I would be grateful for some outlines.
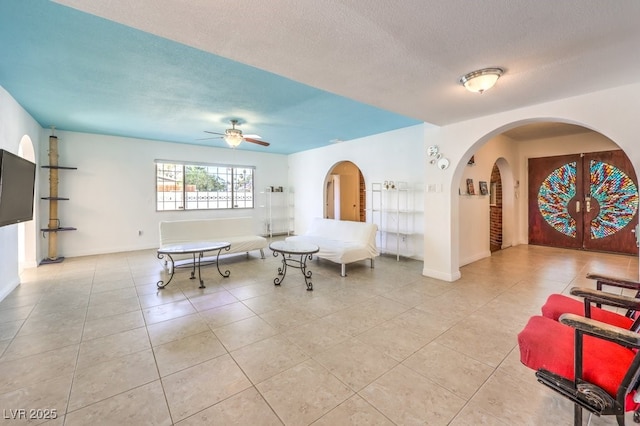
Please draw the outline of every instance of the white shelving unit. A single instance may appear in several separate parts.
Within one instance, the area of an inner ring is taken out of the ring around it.
[[[292,210],[290,195],[286,188],[278,187],[268,187],[261,193],[263,200],[261,207],[263,208],[263,220],[264,226],[263,235],[271,237],[275,235],[290,235],[292,228],[293,219],[291,215]]]
[[[287,235],[294,235],[295,225],[294,219],[295,217],[295,204],[294,189],[289,187],[286,193],[287,194],[286,198],[287,202],[287,221],[288,225],[287,231]]]
[[[405,242],[408,236],[412,234],[412,220],[411,215],[413,212],[411,205],[410,192],[409,186],[407,182],[387,182],[383,183],[372,183],[371,198],[371,222],[375,223],[378,227],[378,246],[383,253],[394,253],[399,262],[401,251],[401,242]]]

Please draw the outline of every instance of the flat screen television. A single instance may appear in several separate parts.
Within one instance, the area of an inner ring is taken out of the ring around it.
[[[34,194],[36,165],[33,163],[5,150],[0,150],[0,226],[4,226],[22,222],[32,220],[34,209]]]

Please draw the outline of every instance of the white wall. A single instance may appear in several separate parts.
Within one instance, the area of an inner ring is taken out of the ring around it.
[[[636,170],[640,170],[640,148],[637,142],[640,131],[640,123],[637,118],[637,112],[640,108],[640,83],[621,87],[505,112],[425,131],[424,149],[432,143],[444,148],[453,166],[443,171],[429,166],[425,158],[424,163],[426,184],[443,182],[444,192],[425,192],[424,275],[451,281],[460,278],[459,261],[460,227],[459,219],[461,208],[459,201],[458,188],[469,156],[496,135],[520,125],[538,121],[558,121],[584,126],[602,134],[616,143],[627,154]],[[521,216],[517,224],[521,239],[527,225]],[[428,209],[430,205],[450,206],[450,208]]]
[[[267,186],[287,186],[287,157],[283,155],[181,144],[71,132],[58,132],[59,164],[79,168],[75,170],[61,170],[59,176],[59,195],[71,200],[59,202],[59,216],[62,226],[74,226],[78,230],[60,233],[58,239],[58,254],[67,257],[151,248],[159,246],[158,225],[159,221],[211,217],[252,216],[255,220],[255,233],[263,232],[262,219],[265,213],[257,206],[265,203],[260,200],[260,193]],[[255,166],[255,209],[240,210],[159,212],[155,208],[155,159]],[[41,226],[47,227],[48,203],[41,201]],[[44,175],[40,178],[41,191],[48,191],[48,177]],[[41,145],[40,158],[46,159],[47,143]],[[46,256],[46,247],[42,247],[42,257]]]
[[[321,148],[289,155],[289,182],[295,193],[295,230],[297,234],[304,233],[312,219],[323,215],[323,186],[328,173],[336,163],[343,161],[351,161],[362,171],[367,188],[367,204],[371,199],[371,182],[406,181],[412,189],[411,195],[413,204],[417,210],[413,216],[414,234],[402,243],[401,251],[404,256],[422,259],[423,230],[424,180],[423,164],[424,156],[423,142],[425,125],[418,125],[337,144]]]
[[[33,143],[36,151],[36,160],[39,141],[42,129],[37,122],[0,86],[0,148],[18,155],[18,147],[23,136],[27,135]],[[20,227],[16,224],[0,227],[0,301],[19,284],[18,228]],[[35,198],[39,199],[40,195],[36,186]],[[38,218],[38,213],[36,208],[35,215],[37,224]],[[41,174],[40,169],[36,169],[36,175]],[[36,244],[40,244],[39,239]],[[34,259],[26,259],[32,261]]]

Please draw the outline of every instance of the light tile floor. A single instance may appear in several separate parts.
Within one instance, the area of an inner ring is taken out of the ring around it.
[[[421,276],[422,262],[381,256],[372,270],[366,261],[348,266],[346,279],[339,276],[339,266],[323,260],[310,263],[314,292],[307,292],[299,271],[291,269],[280,288],[272,285],[280,259],[238,256],[223,260],[232,275],[223,280],[214,267],[203,268],[206,290],[188,278],[189,270],[179,270],[167,289],[157,290],[156,282],[167,275],[152,250],[76,258],[24,271],[21,285],[0,303],[0,424],[20,424],[12,418],[34,409],[38,416],[55,409],[58,417],[48,424],[185,425],[217,424],[266,425],[417,424],[440,425],[539,425],[572,423],[572,405],[537,383],[532,372],[519,363],[516,336],[531,315],[536,314],[550,292],[566,292],[574,285],[594,287],[585,273],[596,272],[638,279],[638,258],[522,245],[510,248],[462,268],[462,278],[452,284]],[[591,425],[615,424],[612,420],[593,418]]]

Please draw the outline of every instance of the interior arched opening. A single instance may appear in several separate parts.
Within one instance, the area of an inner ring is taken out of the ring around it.
[[[538,122],[513,123],[480,140],[467,152],[467,160],[460,163],[456,171],[459,183],[458,210],[459,267],[489,256],[494,248],[492,241],[492,215],[494,172],[497,167],[500,177],[502,204],[502,234],[501,248],[522,244],[532,244],[600,251],[625,253],[638,255],[634,232],[638,219],[638,181],[632,165],[619,145],[606,136],[583,125],[542,120]],[[586,182],[582,187],[578,185],[574,195],[564,195],[555,203],[553,197],[543,197],[543,186],[547,185],[552,193],[558,193],[561,185],[572,185],[576,182]],[[598,228],[599,212],[606,210],[607,214],[626,218],[623,224],[610,229],[603,225]],[[608,185],[605,191],[588,185],[593,178],[592,173],[600,173],[600,180],[607,180],[607,176],[616,176],[613,180],[627,182],[618,186]],[[583,230],[581,240],[571,247],[556,242],[554,238],[563,232],[569,234],[577,229],[577,235]],[[541,177],[533,177],[530,172],[537,158],[543,165],[558,160],[559,164],[541,172]],[[622,212],[615,202],[606,202],[620,196],[620,191],[624,191],[632,207]],[[614,234],[624,240],[625,250],[618,250],[622,245],[617,242],[600,244],[615,239]],[[621,154],[625,159],[620,166],[613,157]],[[564,173],[565,169],[578,171],[574,178]],[[531,230],[545,234],[543,238],[535,239]],[[486,195],[481,192],[485,184],[488,189]],[[563,218],[555,224],[553,216]],[[629,188],[633,188],[633,194],[629,195]],[[468,158],[475,160],[469,165]],[[564,156],[570,159],[562,162]],[[559,181],[561,175],[565,181]]]
[[[328,172],[325,178],[324,187],[323,217],[329,219],[366,222],[366,184],[362,173],[359,167],[351,161],[342,161],[335,164]]]
[[[19,272],[26,268],[37,267],[36,252],[36,241],[37,237],[36,226],[37,221],[35,216],[36,208],[34,208],[34,219],[26,222],[22,222],[18,224],[18,256]],[[24,135],[21,139],[18,149],[18,155],[27,160],[36,163],[34,146],[31,139],[28,135]],[[34,206],[35,204],[35,191],[34,193]]]

